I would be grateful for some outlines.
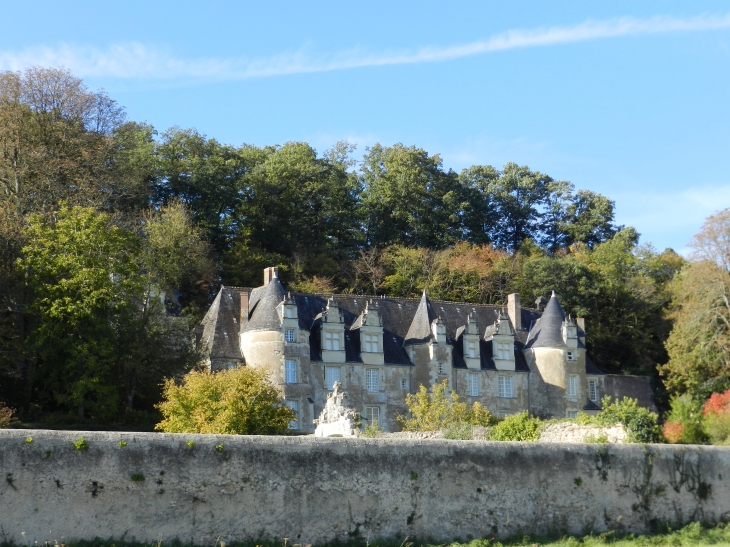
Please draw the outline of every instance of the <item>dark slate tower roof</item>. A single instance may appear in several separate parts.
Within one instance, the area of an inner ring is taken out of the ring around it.
[[[541,317],[535,324],[529,336],[526,346],[527,348],[542,347],[565,347],[562,331],[562,326],[566,316],[553,290],[552,295]]]
[[[201,342],[205,348],[206,354],[217,358],[227,358],[239,360],[243,359],[240,349],[238,338],[239,325],[237,321],[240,316],[240,294],[237,290],[222,287],[201,323],[202,329]]]
[[[425,291],[424,291],[404,341],[404,345],[419,344],[428,342],[432,337],[431,322],[436,319],[436,315]]]
[[[248,322],[242,330],[244,332],[263,330],[279,330],[281,327],[281,320],[276,309],[284,298],[285,292],[278,278],[273,278],[266,286],[255,290],[252,295],[252,303]]]

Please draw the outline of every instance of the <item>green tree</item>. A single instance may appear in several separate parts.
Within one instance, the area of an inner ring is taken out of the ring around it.
[[[470,406],[460,400],[459,395],[452,391],[448,399],[446,395],[447,382],[445,381],[433,386],[432,393],[429,393],[425,386],[421,385],[417,394],[406,394],[406,404],[409,409],[409,415],[398,416],[397,420],[405,431],[434,431],[457,427],[464,424],[475,426],[487,426],[494,425],[497,421],[496,417],[490,413],[488,409],[476,401]]]
[[[29,309],[35,321],[31,342],[38,359],[36,373],[38,392],[42,399],[52,400],[66,408],[77,408],[80,418],[88,407],[97,415],[108,416],[117,408],[117,393],[114,376],[115,354],[115,329],[141,291],[138,260],[139,243],[136,237],[110,224],[107,215],[95,213],[93,209],[80,207],[62,207],[54,217],[30,215],[27,241],[20,264],[32,293],[32,300]]]
[[[171,380],[166,381],[164,388],[164,401],[157,406],[165,419],[156,426],[159,431],[179,433],[232,434],[263,435],[286,432],[291,420],[297,419],[294,412],[283,404],[278,389],[269,381],[266,370],[248,367],[238,367],[214,373],[193,371],[187,374],[180,385]]]
[[[464,199],[462,190],[463,186],[455,173],[443,171],[440,155],[429,155],[425,150],[398,143],[390,148],[377,144],[368,149],[361,165],[360,174],[363,181],[362,205],[365,218],[366,242],[368,246],[382,247],[394,244],[419,247],[442,248],[459,240],[462,233],[461,212]]]

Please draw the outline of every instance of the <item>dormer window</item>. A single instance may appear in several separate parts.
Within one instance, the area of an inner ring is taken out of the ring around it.
[[[293,318],[293,309],[289,307],[286,307],[285,310],[285,317],[288,318]]]
[[[294,336],[294,330],[292,329],[286,329],[285,332],[285,341],[288,342],[294,342],[295,337]]]
[[[379,348],[378,335],[370,334],[364,334],[365,341],[364,346],[364,351],[368,353],[375,353],[379,352]]]
[[[468,342],[467,347],[467,354],[469,358],[475,358],[476,356],[476,343],[474,342]]]
[[[340,337],[338,333],[327,332],[325,335],[325,350],[340,351]]]
[[[511,360],[511,349],[510,344],[506,343],[496,343],[496,347],[495,356],[497,359],[504,360]]]

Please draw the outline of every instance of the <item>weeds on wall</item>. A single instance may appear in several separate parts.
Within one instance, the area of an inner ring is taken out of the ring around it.
[[[89,444],[87,440],[82,436],[77,439],[73,444],[76,450],[86,450],[89,448]]]

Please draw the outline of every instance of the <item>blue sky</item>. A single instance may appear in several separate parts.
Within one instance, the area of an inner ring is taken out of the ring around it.
[[[359,2],[72,2],[6,2],[0,20],[0,70],[18,70],[31,65],[66,66],[93,88],[103,87],[126,108],[130,119],[149,122],[161,131],[173,125],[192,127],[225,143],[265,145],[304,140],[322,151],[343,138],[358,145],[357,157],[372,143],[417,145],[442,156],[445,167],[459,170],[474,163],[500,166],[510,160],[615,199],[619,223],[636,226],[644,242],[685,252],[686,244],[708,215],[730,205],[730,3],[717,1],[671,2],[468,2],[390,1]]]

